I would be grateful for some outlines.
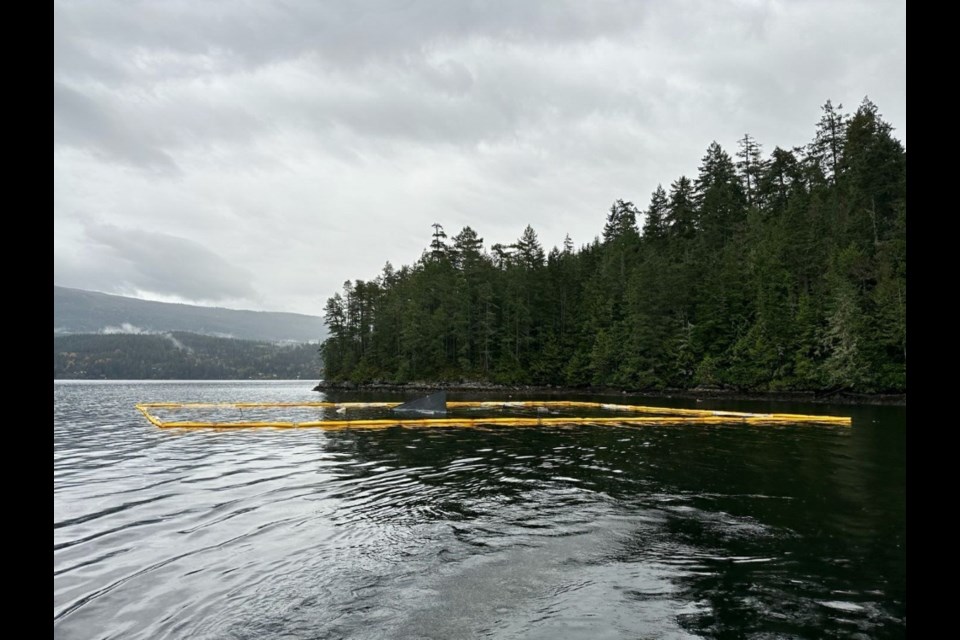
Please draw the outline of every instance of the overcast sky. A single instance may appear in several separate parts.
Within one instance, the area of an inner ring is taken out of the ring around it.
[[[809,143],[827,98],[851,111],[868,95],[906,145],[905,1],[740,1],[513,0],[186,1],[80,0],[54,4],[54,284],[160,300],[319,314],[326,299],[348,279],[373,279],[388,259],[395,267],[415,261],[429,242],[432,222],[441,222],[450,237],[469,224],[490,244],[514,242],[530,223],[547,250],[570,235],[578,247],[600,233],[610,204],[620,197],[646,209],[652,191],[684,174],[693,177],[708,145],[715,139],[732,155],[745,131],[761,141],[765,152]]]

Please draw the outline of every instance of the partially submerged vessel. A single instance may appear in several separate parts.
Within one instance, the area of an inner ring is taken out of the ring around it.
[[[397,414],[432,415],[447,415],[447,404],[446,391],[441,391],[430,395],[412,400],[391,408],[392,412]]]

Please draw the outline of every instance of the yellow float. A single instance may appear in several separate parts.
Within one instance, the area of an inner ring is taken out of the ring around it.
[[[379,429],[397,426],[416,427],[531,426],[588,425],[668,425],[741,423],[763,425],[806,423],[851,426],[852,418],[843,416],[762,413],[674,408],[578,401],[446,401],[444,411],[427,411],[423,413],[442,413],[445,417],[407,417],[403,414],[387,417],[362,416],[347,418],[349,414],[370,410],[395,411],[410,403],[390,402],[245,402],[223,403],[142,403],[135,406],[149,422],[159,428],[202,429],[276,428],[289,429],[316,428],[331,430],[346,429]],[[243,413],[262,413],[267,410],[292,411],[311,411],[314,415],[301,420],[259,418],[243,419]],[[484,410],[488,411],[535,410],[536,415],[487,416],[479,417],[465,415],[453,417],[447,416],[447,410]],[[221,420],[176,420],[158,417],[157,413],[171,414],[179,411],[214,411]],[[557,415],[558,411],[571,409],[612,412],[620,415]],[[328,413],[333,413],[330,418],[322,418]]]

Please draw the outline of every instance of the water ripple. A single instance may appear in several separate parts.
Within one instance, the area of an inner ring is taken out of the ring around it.
[[[371,432],[251,430],[238,432],[158,430],[141,419],[132,406],[140,401],[316,401],[308,385],[288,383],[104,383],[54,385],[54,628],[56,638],[353,638],[854,637],[896,637],[905,634],[905,489],[902,413],[864,409],[863,428],[721,425],[692,428],[617,426],[560,428],[392,429]]]

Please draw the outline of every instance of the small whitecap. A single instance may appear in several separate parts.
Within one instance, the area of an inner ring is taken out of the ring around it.
[[[863,606],[854,603],[843,601],[820,601],[819,604],[831,608],[851,612],[864,610]]]

